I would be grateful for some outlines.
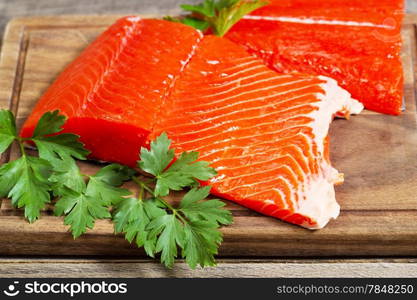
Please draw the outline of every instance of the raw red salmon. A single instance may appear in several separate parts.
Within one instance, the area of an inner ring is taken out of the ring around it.
[[[245,46],[248,51],[263,59],[268,66],[281,73],[298,72],[328,76],[337,80],[340,85],[351,93],[354,98],[364,103],[366,108],[384,113],[397,115],[401,113],[403,98],[403,73],[400,56],[401,48],[401,25],[404,12],[403,0],[352,0],[348,1],[340,0],[270,0],[271,4],[258,10],[238,23],[227,35],[229,39]]]
[[[134,166],[138,158],[136,149],[141,145],[145,144],[160,110],[160,107],[169,93],[171,87],[189,58],[201,37],[200,33],[190,27],[153,20],[141,20],[139,17],[122,18],[102,34],[74,61],[64,70],[40,100],[23,127],[22,134],[26,136],[32,132],[37,121],[44,112],[58,109],[69,118],[65,129],[69,132],[78,133],[95,158],[108,161],[115,161]]]
[[[248,54],[243,47],[223,38],[202,35],[190,27],[175,23],[130,17],[120,20],[108,30],[69,66],[43,96],[22,129],[22,136],[30,136],[36,122],[44,112],[59,108],[69,119],[64,130],[79,134],[94,158],[107,161],[115,161],[134,166],[140,148],[163,132],[167,133],[178,153],[184,151],[198,151],[201,159],[210,161],[219,174],[209,182],[213,187],[212,192],[262,213],[309,228],[320,228],[339,214],[339,206],[336,202],[333,185],[341,179],[337,171],[331,167],[328,152],[328,127],[335,113],[359,112],[363,107],[331,79],[318,76],[278,74],[265,66],[262,61]]]

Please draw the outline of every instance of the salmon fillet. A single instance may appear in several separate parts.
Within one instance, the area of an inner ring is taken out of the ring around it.
[[[142,20],[137,17],[127,17],[119,20],[101,35],[76,59],[63,71],[42,97],[23,126],[22,135],[27,136],[32,133],[37,122],[44,112],[58,109],[69,118],[65,126],[65,131],[79,134],[94,158],[106,161],[114,161],[134,166],[138,158],[137,149],[146,143],[155,119],[175,80],[188,60],[201,37],[200,33],[190,27],[156,20]]]
[[[299,0],[270,0],[271,4],[256,11],[234,26],[226,36],[232,41],[244,45],[249,52],[261,58],[271,68],[281,73],[299,72],[326,76],[336,79],[340,85],[351,93],[352,97],[362,102],[366,108],[383,113],[399,115],[403,107],[403,73],[401,61],[401,26],[404,13],[404,0],[369,0],[365,1],[353,0],[348,1],[340,0],[321,1]]]
[[[163,132],[167,133],[178,154],[184,151],[199,151],[200,159],[209,161],[218,172],[217,176],[205,184],[212,184],[212,193],[267,215],[311,229],[321,228],[339,213],[333,185],[342,178],[330,165],[328,149],[328,129],[335,113],[347,114],[362,110],[361,104],[351,99],[349,93],[341,88],[331,78],[298,74],[278,74],[267,67],[257,58],[248,54],[243,47],[223,38],[202,35],[190,27],[169,22],[128,17],[120,20],[104,33],[71,64],[41,98],[22,129],[22,136],[30,136],[40,116],[47,111],[58,109],[69,118],[64,130],[78,134],[95,159],[118,162],[135,166],[140,146],[148,146],[150,141]]]

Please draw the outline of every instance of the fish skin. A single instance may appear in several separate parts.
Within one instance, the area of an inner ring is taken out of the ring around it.
[[[246,47],[249,52],[259,57],[271,68],[280,73],[298,72],[326,76],[336,79],[341,87],[346,89],[368,109],[383,113],[397,115],[402,112],[404,79],[401,58],[401,26],[404,14],[404,3],[400,0],[371,1],[374,5],[369,5],[369,1],[343,1],[271,0],[271,4],[253,12],[248,18],[258,17],[261,19],[246,19],[239,21],[225,37]],[[361,22],[368,26],[296,23],[306,19],[322,21]],[[282,17],[299,19],[299,21],[283,21]]]
[[[129,17],[119,20],[102,35],[69,66],[41,98],[22,130],[22,136],[30,136],[35,123],[44,112],[59,108],[68,118],[65,131],[79,134],[94,159],[123,163],[134,167],[141,146],[149,146],[149,142],[163,132],[167,133],[177,154],[184,151],[199,151],[201,160],[208,160],[218,172],[217,176],[204,184],[212,184],[212,193],[267,215],[311,229],[321,228],[340,213],[333,186],[340,177],[330,164],[328,134],[329,125],[336,114],[348,115],[350,111],[358,112],[363,108],[330,78],[299,74],[278,74],[265,66],[261,60],[249,54],[243,47],[223,38],[202,35],[190,27],[170,22]],[[114,55],[109,49],[119,49],[118,57]],[[145,51],[151,43],[153,52]],[[160,93],[151,90],[159,87]],[[123,77],[127,83],[123,89]],[[98,65],[97,69],[89,70]]]

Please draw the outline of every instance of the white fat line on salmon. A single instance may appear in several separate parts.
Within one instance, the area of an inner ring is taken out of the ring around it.
[[[259,123],[248,126],[239,126],[238,122],[245,121],[263,120],[267,117],[271,117],[275,115],[279,115],[284,114],[298,108],[308,107],[312,106],[312,103],[305,103],[290,107],[286,107],[283,109],[273,111],[269,113],[265,113],[261,115],[256,115],[251,117],[247,117],[235,119],[231,119],[221,122],[216,123],[212,126],[206,126],[201,129],[197,130],[184,132],[184,130],[180,130],[182,128],[189,124],[183,124],[175,126],[161,128],[165,131],[172,131],[175,129],[179,129],[180,133],[176,133],[176,137],[186,136],[190,135],[194,135],[220,128],[230,126],[230,127],[220,132],[217,132],[212,135],[204,137],[205,138],[213,137],[225,134],[225,133],[229,132],[231,127],[233,127],[233,131],[237,131],[255,128],[262,125],[269,125],[282,123],[282,122],[304,117],[312,119],[309,114],[305,114],[305,113],[283,118],[281,115],[278,121],[275,119],[271,121]],[[282,102],[282,104],[286,104],[308,95],[315,95],[315,93],[310,93],[312,94],[307,94],[300,97],[289,98],[288,101]]]
[[[193,106],[200,109],[189,114],[193,116],[212,114],[213,112],[225,110],[230,110],[230,108],[246,104],[246,108],[248,105],[251,108],[245,109],[237,110],[229,114],[237,114],[241,112],[254,111],[252,110],[267,108],[280,108],[284,105],[302,98],[313,96],[317,103],[321,100],[314,96],[318,93],[316,92],[304,92],[303,94],[299,94],[290,98],[274,99],[279,96],[283,96],[288,93],[275,93],[267,96],[263,96],[254,98],[250,97],[240,101],[231,101],[227,104],[225,104],[214,109],[207,109],[203,110],[200,105]],[[209,119],[206,119],[201,122],[195,123],[186,123],[180,124],[185,126],[191,124],[203,124],[222,117],[227,114],[220,114]],[[266,105],[251,107],[248,104],[260,103],[265,103],[267,99],[273,102]],[[317,85],[310,85],[296,90],[294,89],[291,91],[301,91],[305,89],[307,90]],[[208,103],[210,108],[210,105],[219,104],[217,100],[212,102]],[[284,111],[281,109],[274,112],[286,111],[289,108],[287,106]],[[177,128],[178,126],[165,127],[168,128]],[[304,104],[311,104],[315,102],[302,103]],[[171,112],[173,113],[178,111],[176,110]],[[267,116],[270,114],[265,114],[263,115]],[[278,100],[274,102],[274,100]]]
[[[226,72],[234,71],[238,69],[241,70],[243,67],[247,67],[243,69],[249,69],[248,65],[249,66],[254,65],[258,65],[258,61],[252,57],[251,56],[247,57],[234,59],[232,66],[227,67],[222,69],[222,72],[228,73]]]
[[[310,103],[305,103],[291,107],[288,107],[279,111],[274,111],[268,114],[264,114],[261,116],[255,118],[259,118],[276,114],[280,114],[284,112],[291,111],[299,108],[308,107],[312,107],[317,110],[318,108]],[[286,130],[295,128],[300,127],[306,127],[313,128],[308,124],[300,124],[289,127],[282,128],[277,131],[271,131],[263,132],[257,135],[252,135],[242,136],[238,138],[249,138],[254,137],[261,136],[265,134],[271,134],[285,131]],[[177,147],[196,142],[205,140],[209,138],[225,135],[224,134],[228,132],[221,131],[223,132],[218,132],[211,135],[198,138],[192,140],[188,140],[181,142],[177,142]],[[312,119],[311,124],[313,121],[315,116],[311,113],[307,114],[300,114],[294,117],[304,117]],[[270,122],[270,124],[275,124],[277,125],[282,123],[286,120],[281,119],[279,120]],[[227,142],[231,140],[230,138],[225,138],[227,139],[215,141],[214,144],[220,144],[225,141]],[[254,119],[254,118],[241,118],[242,121]],[[165,128],[162,130],[168,132],[173,130]],[[259,127],[259,124],[251,126],[254,127]],[[242,128],[238,131],[243,130],[246,128]],[[193,125],[191,124],[185,124],[188,125]],[[237,138],[233,140],[238,140]]]
[[[237,170],[235,169],[244,168],[242,173],[236,176],[228,176],[227,178],[220,180],[215,181],[220,183],[226,180],[234,180],[245,177],[260,174],[264,174],[268,172],[280,169],[284,165],[275,166],[270,163],[277,161],[287,158],[293,162],[295,167],[299,172],[302,176],[301,180],[298,179],[299,176],[293,169],[289,168],[291,174],[299,181],[304,181],[306,178],[305,174],[302,168],[296,159],[292,155],[288,154],[277,156],[270,160],[251,164],[249,165],[240,166],[239,168],[228,168],[227,171],[229,171],[232,169]],[[246,171],[250,171],[247,169],[258,166],[258,167],[256,172],[244,173]],[[268,166],[273,166],[268,168],[258,168],[261,166],[269,162]]]
[[[226,190],[222,190],[222,193],[226,194],[232,191],[234,191],[238,189],[247,188],[253,188],[253,187],[258,185],[262,185],[263,189],[259,191],[248,194],[245,194],[244,197],[247,198],[257,195],[275,187],[278,181],[284,182],[284,186],[287,188],[291,195],[291,193],[293,193],[289,187],[293,185],[288,181],[289,180],[281,175],[276,176],[275,174],[275,176],[271,176],[266,179],[262,180],[244,184],[238,185],[236,185],[231,188]],[[289,167],[285,165],[281,167],[284,168],[289,169]],[[270,183],[269,185],[265,185],[266,183]]]
[[[225,174],[221,174],[221,175],[215,177],[209,180],[209,181],[211,184],[216,183],[220,181],[226,177],[226,175]]]
[[[331,25],[347,26],[366,27],[380,28],[391,29],[395,29],[395,27],[387,25],[381,24],[377,24],[369,22],[344,21],[336,20],[329,20],[309,18],[284,17],[259,16],[253,15],[249,15],[242,18],[249,20],[257,20],[274,21],[292,23],[308,24]]]
[[[244,136],[234,140],[234,142],[241,142],[245,139],[251,141],[255,137],[261,137],[266,135],[270,135],[271,140],[272,139],[276,138],[276,134],[280,133],[281,134],[287,131],[290,131],[294,129],[301,129],[296,131],[297,133],[286,136],[284,138],[297,137],[302,133],[302,129],[306,128],[311,129],[311,126],[307,125],[299,125],[297,126],[293,126],[279,130],[256,135]],[[216,144],[219,147],[208,151],[207,154],[199,156],[201,160],[204,157],[208,157],[212,155],[217,152],[223,152],[227,150],[241,149],[243,146],[228,146],[230,139],[224,139],[217,143],[215,142],[211,144]],[[197,151],[201,153],[204,153],[203,149],[207,148],[209,146],[200,146],[202,147],[193,148],[193,151]],[[256,143],[251,143],[251,146],[258,146],[264,144],[268,144],[272,142],[265,142],[263,139],[262,142]],[[314,141],[312,136],[304,135],[310,140]],[[277,143],[274,139],[272,143]],[[227,147],[225,150],[225,143]],[[313,157],[315,152],[313,151]]]
[[[259,195],[266,192],[270,192],[270,190],[274,189],[279,181],[280,181],[284,184],[283,185],[288,191],[291,196],[296,196],[296,194],[294,190],[293,186],[289,180],[281,175],[272,178],[266,179],[268,180],[259,181],[251,183],[238,185],[226,190],[222,190],[221,193],[226,194],[239,189],[248,188],[253,188],[254,186],[262,184],[263,189],[252,193],[245,193],[244,198],[248,199],[256,195]],[[286,197],[282,200],[287,201],[291,201],[294,205],[294,201],[291,200],[293,199],[287,199]],[[264,185],[267,183],[272,183],[268,185]],[[287,166],[282,166],[287,168],[289,167]]]
[[[207,88],[203,88],[199,89],[199,92],[203,92],[205,91],[211,94],[213,90],[220,89],[227,87],[231,85],[234,85],[240,81],[253,79],[259,77],[266,78],[262,75],[267,75],[269,76],[265,79],[271,79],[270,73],[269,69],[264,71],[249,75],[245,77],[237,76],[237,79],[230,80],[230,77],[234,77],[234,74],[230,75],[228,75],[229,77],[225,84],[224,82],[223,84],[224,76],[222,79],[222,83],[216,83],[210,84]],[[201,97],[196,96],[195,97],[191,97],[187,98],[185,102],[189,101],[190,102],[195,99],[199,99]],[[281,79],[285,78],[286,77],[291,77],[291,75],[288,75],[284,76],[275,76]]]
[[[242,136],[235,138],[226,137],[220,140],[214,141],[213,143],[199,147],[194,148],[193,151],[203,152],[201,151],[207,147],[211,148],[216,145],[221,147],[217,149],[224,150],[233,149],[233,147],[228,147],[231,141],[235,142],[240,142],[245,139],[253,140],[254,138],[261,137],[268,135],[272,138],[278,134],[283,134],[288,131],[297,130],[298,132],[302,132],[304,128],[311,129],[313,128],[309,124],[299,124],[291,126],[272,131],[265,131],[261,133]],[[177,143],[177,147],[183,147],[184,144],[188,144],[190,142],[186,141],[187,142]],[[195,139],[202,141],[206,140],[206,138]],[[224,149],[225,145],[229,148]],[[252,145],[256,145],[253,142]],[[213,137],[217,135],[216,133]],[[209,138],[211,137],[206,137]]]
[[[215,101],[208,102],[208,104],[215,104],[224,102],[244,95],[248,95],[259,92],[260,91],[268,91],[268,90],[277,88],[282,86],[286,86],[303,82],[307,81],[308,82],[310,80],[302,79],[298,79],[300,80],[295,80],[288,82],[288,84],[283,83],[279,84],[272,85],[265,87],[257,89],[242,92],[238,94],[236,94],[232,96],[221,98]],[[303,86],[299,88],[286,90],[284,92],[280,92],[272,95],[283,95],[296,91],[298,91],[316,86],[320,83],[314,82],[312,84]],[[210,98],[216,96],[214,95],[205,95],[200,97],[201,98]],[[246,101],[250,101],[254,98],[250,98],[251,99],[246,99]],[[241,87],[246,88],[246,84],[245,86],[241,86]],[[261,97],[257,97],[259,98],[255,98],[256,99],[263,98]],[[228,94],[229,90],[225,92]],[[239,103],[241,102],[237,102],[235,103]],[[222,107],[218,108],[221,109]]]
[[[313,171],[310,167],[310,161],[308,161],[303,152],[299,147],[294,148],[298,154],[297,158],[301,157],[301,161],[297,160],[291,155],[292,160],[294,160],[298,170],[299,168],[305,181],[307,174],[313,173]],[[222,166],[214,168],[218,171],[226,170],[228,171],[232,170],[234,171],[238,170],[242,168],[252,167],[255,165],[261,166],[270,163],[279,159],[283,157],[282,154],[281,156],[274,158],[270,160],[265,160],[258,163],[253,163],[247,166],[229,167]],[[220,160],[222,163],[222,165],[230,165],[230,162],[234,162],[235,158],[226,159]],[[282,152],[285,148],[285,146],[281,147],[282,151],[277,149],[272,155],[278,152]],[[287,146],[287,148],[296,147],[293,145],[291,146]],[[277,167],[272,168],[266,170],[270,171]],[[229,160],[229,164],[223,163]],[[258,157],[252,156],[253,159]],[[334,175],[331,175],[334,179]],[[218,182],[220,179],[215,181]],[[246,158],[245,156],[241,158]]]
[[[272,192],[273,191],[279,194],[283,204],[284,204],[284,207],[279,209],[289,209],[289,206],[286,200],[286,196],[285,195],[281,190],[276,188],[272,188]],[[278,205],[272,200],[276,206]]]
[[[277,80],[283,81],[285,79],[294,78],[294,76],[290,75],[271,76],[271,72],[269,70],[265,70],[265,71],[249,75],[245,77],[239,77],[233,80],[228,79],[225,83],[220,83],[222,84],[216,83],[210,84],[210,86],[206,88],[199,89],[199,92],[205,92],[209,93],[209,97],[215,96],[219,93],[223,93],[228,92],[234,89],[245,87],[259,83]],[[196,96],[187,98],[184,102],[191,102],[196,99],[200,99],[200,97]],[[222,92],[218,92],[215,94],[212,92],[219,89],[224,89],[231,86],[231,87]],[[293,82],[291,81],[287,81],[288,83]],[[250,83],[246,83],[247,80]],[[224,78],[221,79],[224,80]]]
[[[259,83],[267,82],[271,84],[265,87],[259,89],[255,89],[248,92],[243,93],[250,93],[254,92],[263,91],[274,88],[288,86],[294,84],[305,82],[307,82],[310,80],[307,78],[299,79],[297,80],[281,82],[283,78],[275,77],[277,76],[265,78],[260,80],[242,84],[242,81],[247,78],[244,78],[241,80],[236,81],[237,85],[226,90],[212,94],[199,96],[198,99],[205,98],[214,98],[220,95],[227,94],[235,90],[241,89],[245,89],[248,87],[255,85]],[[190,102],[198,98],[189,98]],[[273,85],[272,86],[272,82],[278,81],[278,83]],[[213,102],[209,102],[206,104],[210,104]],[[241,93],[237,95],[242,95],[242,93]],[[226,97],[221,99],[227,99]]]
[[[313,87],[317,87],[318,84],[316,83],[296,89],[293,89],[289,91],[281,92],[272,94],[267,96],[263,96],[255,98],[250,98],[242,101],[234,102],[225,106],[220,107],[209,111],[198,111],[195,113],[189,115],[195,116],[208,114],[220,110],[229,109],[237,105],[250,103],[255,102],[265,102],[265,100],[278,97],[279,96],[283,96],[289,93],[297,91],[308,90]],[[183,123],[184,126],[189,125],[194,125],[199,124],[208,123],[212,121],[232,115],[264,108],[271,107],[279,106],[284,103],[289,99],[299,98],[313,94],[318,94],[316,93],[307,92],[296,97],[290,98],[279,99],[278,98],[279,102],[274,102],[267,105],[263,105],[246,109],[243,109],[219,115],[209,118],[207,118],[199,122],[195,122]],[[171,119],[173,120],[177,119],[180,120],[182,119],[181,115],[176,118]],[[228,100],[235,98],[240,96],[233,96],[228,98]],[[210,104],[215,104],[220,101],[215,101]],[[294,108],[295,107],[290,107],[290,109]],[[318,98],[317,101],[321,101]],[[175,128],[176,126],[171,127]],[[224,101],[225,99],[221,100]]]
[[[191,50],[186,59],[180,61],[181,65],[181,67],[176,77],[170,74],[168,76],[171,80],[170,84],[168,86],[165,90],[164,94],[162,95],[160,104],[157,110],[160,113],[173,92],[174,92],[175,85],[177,81],[183,74],[185,69],[190,63],[193,58],[197,52],[201,42],[202,42],[204,38],[204,34],[201,32],[197,30],[199,37],[196,41],[196,42],[191,48]],[[155,120],[157,121],[152,124],[151,132],[155,132],[155,128],[157,127],[159,123],[162,118]]]
[[[285,153],[290,150],[294,150],[300,154],[302,154],[304,160],[304,153],[302,148],[297,145],[290,144],[280,145],[285,142],[291,143],[292,140],[300,136],[304,136],[307,136],[301,133],[297,133],[288,137],[280,138],[278,142],[275,139],[273,143],[267,142],[263,144],[272,144],[276,147],[271,148],[266,151],[257,152],[256,154],[246,155],[234,155],[233,157],[223,158],[219,158],[211,160],[212,164],[215,164],[219,162],[231,161],[235,160],[250,159],[257,161],[253,164],[243,166],[239,166],[228,168],[228,170],[233,170],[238,169],[244,167],[251,166],[255,164],[261,164],[273,161],[277,158],[282,156],[273,157],[275,155]],[[251,149],[256,150],[252,148],[260,147],[258,145],[254,147],[250,146],[238,147],[227,147],[224,151],[234,148],[233,150],[243,149],[243,151]],[[259,158],[267,155],[272,157],[265,160],[259,160]],[[213,155],[217,151],[203,156],[206,157]],[[312,151],[307,151],[313,156],[314,156]],[[312,137],[307,138],[304,139],[307,141]],[[308,166],[306,159],[304,163]],[[275,145],[275,144],[279,142],[279,145]],[[309,150],[313,150],[310,147]]]
[[[228,77],[232,77],[249,71],[258,69],[263,67],[259,65],[259,61],[255,60],[251,57],[251,61],[246,62],[238,65],[234,65],[231,67],[223,69],[221,74],[223,74],[222,78],[223,80]],[[205,76],[209,74],[211,74],[214,72],[206,71],[200,71],[201,74]],[[247,68],[243,68],[241,67],[246,67]],[[240,70],[241,71],[236,71],[236,70]],[[227,73],[232,73],[230,74]]]
[[[272,206],[276,209],[270,214],[273,215],[279,211],[288,210],[289,208],[289,206],[287,202],[282,199],[285,199],[285,195],[278,189],[273,188],[272,191],[277,192],[282,200],[278,205],[274,200],[269,199],[263,200],[264,203],[260,209],[261,212],[265,210],[268,206]]]
[[[82,105],[79,106],[79,110],[86,110],[88,106],[87,103],[90,105],[90,95],[94,93],[95,91],[99,90],[99,86],[102,87],[106,81],[106,77],[107,78],[113,73],[108,70],[115,69],[114,66],[120,64],[120,59],[121,55],[125,49],[129,46],[128,40],[133,40],[137,35],[137,29],[140,33],[142,24],[137,23],[133,23],[133,26],[125,27],[125,34],[121,42],[116,47],[115,51],[112,51],[113,55],[109,59],[105,67],[105,71],[100,74],[99,80],[96,80],[93,87],[82,100]],[[105,43],[103,43],[103,50],[105,46],[110,50],[115,50]]]
[[[264,191],[276,187],[277,182],[279,181],[283,181],[286,183],[285,187],[287,187],[291,195],[296,195],[296,191],[294,186],[289,179],[282,175],[272,175],[266,178],[263,177],[261,178],[265,180],[256,181],[246,184],[237,185],[234,187],[230,189],[225,191],[225,193],[227,193],[234,190],[247,187],[251,187],[252,188],[256,186],[262,185],[262,191]],[[287,165],[283,165],[278,169],[282,170],[284,169],[291,170]],[[246,194],[245,197],[251,197],[259,192],[254,192],[256,193]],[[300,181],[294,180],[297,178],[291,178],[297,183]],[[233,182],[234,184],[238,184],[239,183]],[[250,176],[250,174],[246,175]]]
[[[292,157],[304,174],[305,173],[311,172],[309,162],[306,158],[304,154],[304,150],[297,145],[291,144],[281,145],[270,150],[256,153],[256,154],[235,156],[226,158],[221,158],[215,159],[211,161],[211,165],[218,171],[226,169],[229,171],[232,170],[238,170],[244,168],[251,167],[255,165],[260,165],[273,162],[278,159],[283,157],[283,155],[277,156],[273,156],[275,155],[285,153],[289,153],[289,150],[295,150],[299,155],[304,163],[307,172],[304,172],[303,168],[298,160],[296,160]],[[221,161],[223,165],[227,161],[232,162],[236,160],[246,159],[251,161],[255,160],[255,163],[251,163],[247,162],[244,166],[226,167],[221,166],[217,167],[213,166],[217,163]],[[263,157],[267,155],[273,157],[270,159],[262,160],[258,157]],[[281,139],[279,142],[282,143],[287,139]],[[311,150],[310,144],[308,144],[310,150]],[[312,154],[312,151],[309,151],[308,152]],[[251,147],[245,147],[246,149]]]

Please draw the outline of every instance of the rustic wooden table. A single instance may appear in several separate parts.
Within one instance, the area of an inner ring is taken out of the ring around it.
[[[363,258],[339,259],[335,258],[329,259],[324,258],[316,259],[253,259],[237,258],[219,259],[219,267],[202,270],[190,271],[184,263],[177,264],[174,270],[166,270],[159,264],[151,260],[130,258],[101,258],[93,257],[73,258],[69,257],[53,258],[46,253],[44,257],[6,257],[0,258],[0,277],[76,277],[80,276],[91,277],[306,277],[389,277],[393,276],[410,277],[417,277],[417,259],[411,258],[393,258],[375,259]],[[162,0],[158,1],[148,0],[59,0],[50,1],[46,0],[0,0],[0,37],[5,25],[11,18],[18,16],[42,15],[79,14],[175,14],[179,3],[188,2],[199,2],[199,0]],[[408,0],[409,10],[417,11],[417,0]]]

